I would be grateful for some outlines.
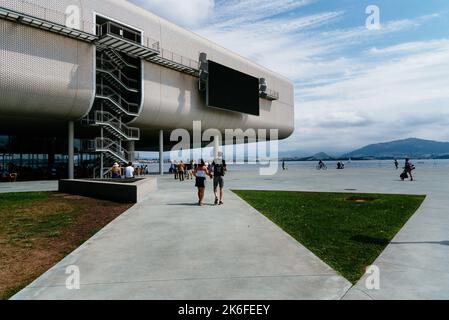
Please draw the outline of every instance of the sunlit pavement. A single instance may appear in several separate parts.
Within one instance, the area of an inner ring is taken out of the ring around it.
[[[426,194],[427,198],[422,206],[374,263],[380,269],[380,289],[367,290],[364,278],[354,287],[293,239],[237,197],[228,191],[223,207],[212,206],[213,198],[210,181],[208,185],[207,206],[196,207],[196,192],[192,181],[178,182],[168,176],[159,179],[160,189],[145,202],[135,206],[108,226],[17,295],[14,299],[342,299],[398,299],[415,298],[436,299],[449,298],[449,273],[447,269],[449,253],[449,233],[448,200],[449,172],[440,168],[417,168],[415,182],[399,181],[399,172],[388,168],[350,168],[340,171],[333,169],[322,171],[307,167],[291,168],[274,176],[260,176],[256,170],[229,172],[226,178],[226,189],[296,190],[310,191],[396,193],[401,194]],[[80,268],[81,290],[67,290],[66,285],[66,266],[75,265]]]

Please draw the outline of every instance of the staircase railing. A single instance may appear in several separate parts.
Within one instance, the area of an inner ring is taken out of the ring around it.
[[[102,97],[108,98],[110,99],[123,109],[124,111],[128,113],[137,114],[139,111],[139,104],[135,103],[131,103],[122,98],[121,94],[117,93],[114,89],[109,86],[105,85],[97,85],[96,90],[96,92],[97,96]]]
[[[101,124],[108,125],[112,127],[117,131],[124,136],[129,140],[140,140],[140,132],[139,128],[131,127],[127,126],[127,125],[122,123],[119,119],[109,112],[96,110],[93,115],[93,121],[97,124]],[[90,118],[88,115],[88,119]]]
[[[126,76],[111,60],[106,59],[103,57],[97,57],[97,70],[102,72],[106,72],[108,73],[115,78],[116,81],[121,83],[126,89],[134,90],[138,90],[139,82]]]
[[[121,161],[123,162],[127,162],[130,158],[131,153],[122,147],[116,142],[111,139],[107,138],[96,138],[95,141],[95,147],[96,151],[101,152],[109,152]]]
[[[140,33],[133,30],[124,26],[118,24],[111,21],[109,21],[102,24],[97,25],[97,35],[101,37],[105,36],[109,34],[124,39],[134,42],[138,44],[142,44],[147,47],[157,51],[159,51],[159,42],[156,40],[149,37],[143,37]]]
[[[119,65],[119,67],[122,66],[122,67],[124,66],[135,69],[138,69],[138,66],[131,64],[122,57],[119,53],[112,49],[107,49],[103,52],[112,60],[116,60]]]

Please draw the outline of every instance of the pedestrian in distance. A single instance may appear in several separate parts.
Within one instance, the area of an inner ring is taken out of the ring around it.
[[[180,161],[177,167],[177,171],[178,175],[180,181],[184,181],[185,177],[185,166],[183,162],[184,161]]]

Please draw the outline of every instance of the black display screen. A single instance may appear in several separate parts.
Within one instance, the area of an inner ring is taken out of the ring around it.
[[[259,96],[259,79],[209,60],[208,62],[209,76],[207,91],[207,102],[208,106],[259,116],[260,115]]]

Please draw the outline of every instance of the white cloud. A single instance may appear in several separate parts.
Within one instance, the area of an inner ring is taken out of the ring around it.
[[[214,7],[214,0],[142,0],[130,0],[130,1],[147,9],[152,12],[161,16],[169,20],[186,27],[193,27],[198,25],[210,16]]]
[[[449,39],[442,38],[425,41],[404,41],[391,44],[393,36],[407,32],[411,34],[425,24],[429,24],[440,15],[433,14],[407,19],[387,21],[382,24],[381,30],[367,30],[362,19],[360,26],[344,28],[335,27],[343,19],[349,19],[349,13],[343,10],[326,10],[305,14],[302,9],[319,0],[278,0],[268,1],[252,0],[208,1],[194,0],[182,1],[134,0],[146,4],[147,8],[185,26],[195,26],[194,31],[273,70],[285,75],[295,81],[296,115],[296,131],[293,137],[281,143],[281,149],[298,149],[312,151],[344,152],[361,145],[398,138],[417,137],[444,140],[449,140],[449,97],[449,51]],[[389,46],[380,46],[384,39],[388,39]]]

